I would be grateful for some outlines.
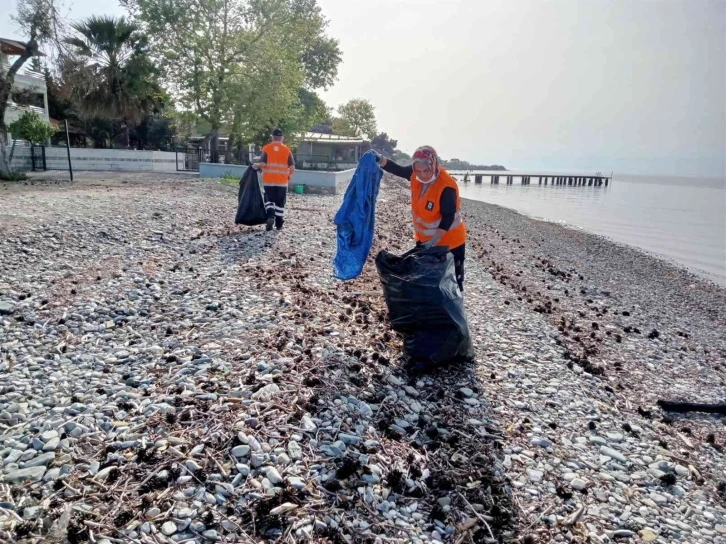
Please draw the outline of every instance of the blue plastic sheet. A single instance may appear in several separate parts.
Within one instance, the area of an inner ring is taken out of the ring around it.
[[[375,221],[375,206],[383,173],[375,161],[375,155],[371,152],[367,152],[360,160],[334,221],[337,227],[337,251],[334,261],[335,277],[342,280],[350,280],[359,276],[367,259],[373,240]]]

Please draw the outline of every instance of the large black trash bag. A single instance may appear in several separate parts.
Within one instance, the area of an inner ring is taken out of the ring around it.
[[[413,367],[419,370],[425,370],[444,365],[473,359],[474,355],[462,294],[456,282],[454,260],[447,247],[437,247],[429,249],[416,248],[401,256],[382,251],[376,256],[376,265],[382,284],[392,326],[394,330],[404,335],[404,351]]]
[[[235,219],[235,224],[241,224],[249,226],[253,226],[262,224],[266,222],[267,218],[262,192],[258,180],[257,171],[250,167],[248,167],[240,181],[238,196],[238,207]]]

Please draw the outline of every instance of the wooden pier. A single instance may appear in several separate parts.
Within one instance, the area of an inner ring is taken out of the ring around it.
[[[530,185],[534,177],[539,185],[566,186],[591,186],[598,187],[603,186],[608,187],[611,177],[599,175],[576,175],[526,174],[473,173],[450,172],[450,174],[465,183],[472,181],[476,184],[482,184],[485,178],[489,178],[490,184],[500,184],[500,181],[509,185],[514,185],[514,178],[519,178],[521,185]]]

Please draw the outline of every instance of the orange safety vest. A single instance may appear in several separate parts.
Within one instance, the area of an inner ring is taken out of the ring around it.
[[[411,201],[416,242],[423,243],[433,238],[441,221],[440,201],[443,190],[450,187],[455,189],[457,201],[455,219],[449,229],[436,246],[447,246],[453,250],[466,242],[466,227],[460,215],[461,204],[457,182],[445,169],[441,168],[438,178],[435,182],[427,185],[420,182],[414,173],[411,178]]]
[[[262,172],[262,177],[263,185],[270,186],[287,186],[289,181],[289,170],[288,161],[291,151],[287,146],[280,142],[271,142],[261,149],[266,153],[267,157],[266,165]]]

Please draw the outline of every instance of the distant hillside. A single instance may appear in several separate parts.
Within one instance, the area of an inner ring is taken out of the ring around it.
[[[467,161],[463,161],[459,159],[452,159],[448,161],[442,159],[441,162],[444,167],[448,170],[483,170],[506,171],[506,167],[499,165],[478,165],[472,164]],[[399,150],[395,150],[393,156],[393,160],[400,165],[407,165],[411,163],[411,156]]]
[[[506,171],[505,167],[501,165],[479,165],[468,163],[470,162],[457,159],[452,159],[448,161],[442,160],[442,163],[447,170],[483,170]]]

